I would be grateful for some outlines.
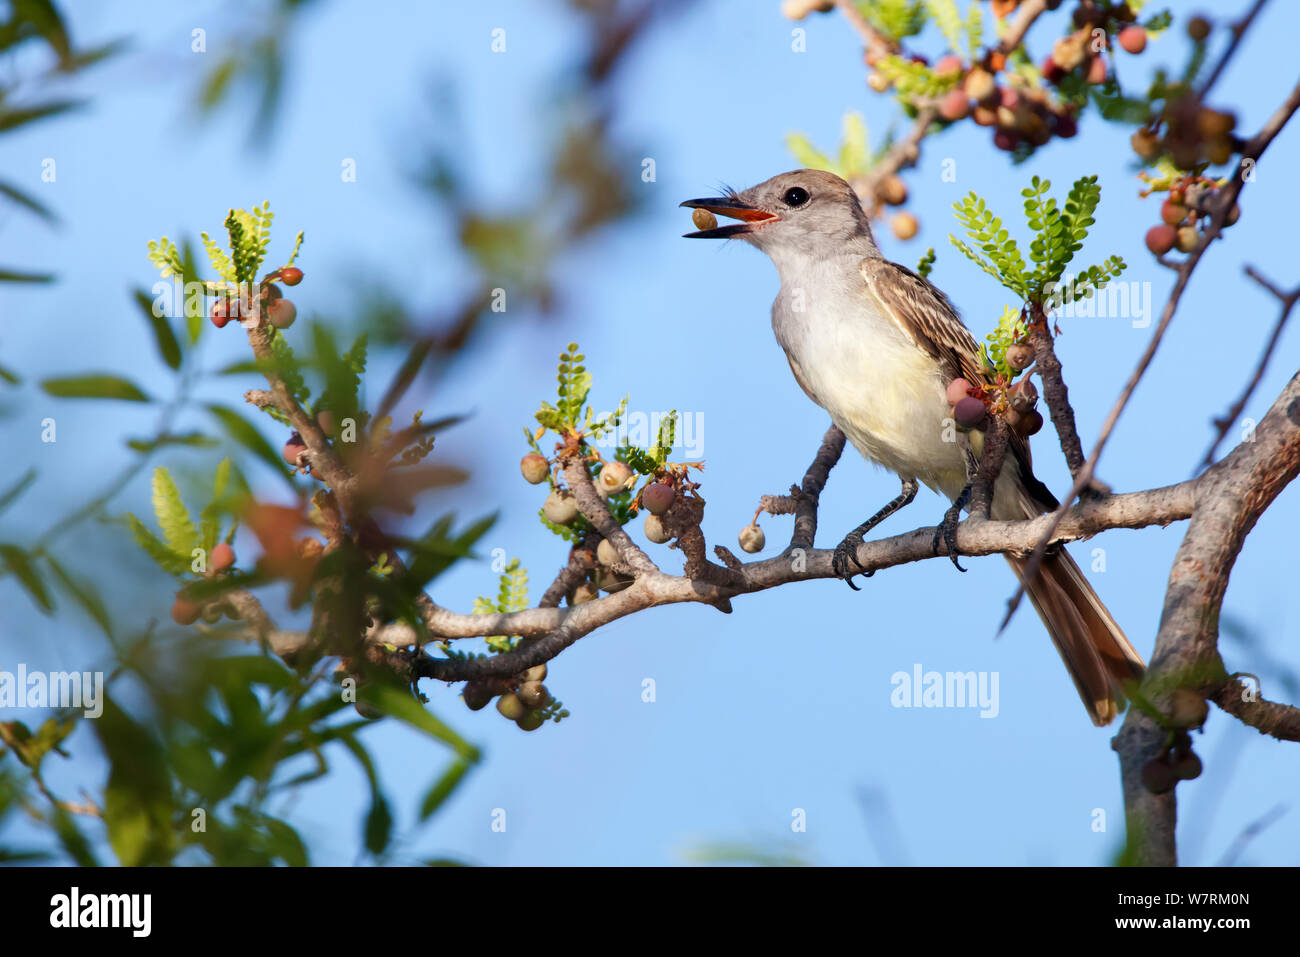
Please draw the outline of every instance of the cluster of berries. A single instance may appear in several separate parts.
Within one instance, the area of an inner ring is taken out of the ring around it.
[[[1156,255],[1163,255],[1175,248],[1184,253],[1193,251],[1200,241],[1202,221],[1210,217],[1218,204],[1220,186],[1217,181],[1200,176],[1189,174],[1174,181],[1169,188],[1169,196],[1162,203],[1160,213],[1162,222],[1147,231],[1145,241],[1148,249]],[[1232,226],[1240,217],[1240,208],[1234,203],[1224,220],[1224,226]]]
[[[296,307],[291,300],[284,298],[275,280],[293,287],[303,280],[303,271],[295,267],[287,267],[265,277],[259,288],[260,307],[271,323],[278,328],[285,329],[291,326],[296,318]],[[253,304],[247,295],[228,295],[218,298],[209,311],[210,321],[218,328],[224,328],[231,320],[238,321],[253,315]]]
[[[952,408],[953,420],[960,429],[984,431],[989,414],[999,414],[1010,429],[1025,438],[1037,433],[1044,424],[1043,416],[1035,408],[1039,394],[1030,377],[1026,376],[1018,382],[1002,387],[988,385],[976,385],[961,377],[952,380],[947,387],[946,399]],[[1014,343],[1006,349],[1005,360],[1016,373],[1025,370],[1034,362],[1033,347],[1026,343]]]
[[[522,674],[513,678],[472,680],[466,683],[462,695],[467,706],[474,711],[481,710],[494,698],[498,698],[496,711],[525,731],[534,731],[546,721],[545,710],[552,702],[552,697],[543,682],[547,675],[547,665],[543,663],[527,670]]]

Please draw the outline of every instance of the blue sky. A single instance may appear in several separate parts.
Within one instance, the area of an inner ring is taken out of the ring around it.
[[[1026,609],[999,639],[994,634],[1013,580],[1001,559],[972,560],[964,576],[943,560],[883,571],[856,592],[830,580],[737,599],[732,616],[699,606],[654,609],[589,635],[552,664],[548,685],[574,714],[563,724],[525,735],[490,711],[468,713],[452,689],[427,687],[433,709],[486,751],[486,759],[429,827],[412,830],[412,810],[446,755],[397,726],[368,730],[408,842],[403,860],[446,854],[485,864],[672,864],[706,842],[747,842],[823,864],[1103,864],[1122,840],[1119,777],[1107,731],[1092,728],[1039,621]],[[217,5],[67,3],[75,35],[87,45],[130,32],[135,49],[76,83],[90,110],[0,139],[0,169],[66,217],[58,231],[11,213],[0,223],[0,261],[62,275],[53,288],[1,289],[0,351],[29,381],[0,424],[8,455],[0,486],[36,463],[42,478],[27,507],[0,517],[0,539],[29,539],[128,461],[121,440],[150,430],[156,411],[43,399],[29,382],[84,369],[118,370],[163,396],[171,388],[127,291],[154,280],[145,241],[218,228],[226,208],[272,200],[279,247],[304,228],[299,314],[347,315],[366,283],[387,286],[430,313],[457,295],[457,256],[451,239],[410,175],[441,121],[425,97],[439,77],[454,77],[474,197],[508,210],[538,179],[561,69],[583,34],[561,3],[389,4],[383,9],[322,1],[294,32],[285,104],[269,151],[246,150],[246,116],[228,110],[204,127],[186,119],[200,73],[248,24]],[[563,547],[534,520],[539,494],[519,480],[520,428],[553,389],[555,354],[577,338],[596,377],[593,403],[610,408],[627,392],[634,411],[682,410],[700,423],[709,543],[733,544],[761,496],[800,480],[827,422],[795,384],[768,326],[775,270],[752,248],[680,240],[690,223],[680,200],[758,181],[797,165],[782,143],[792,129],[833,147],[845,109],[860,109],[878,138],[895,116],[890,102],[866,90],[858,40],[835,16],[807,20],[807,53],[794,53],[777,3],[711,0],[659,25],[619,76],[617,137],[656,165],[652,184],[625,170],[645,208],[559,262],[560,310],[485,340],[444,380],[411,401],[433,413],[472,411],[472,422],[439,438],[440,456],[472,465],[476,481],[437,504],[470,516],[500,508],[501,519],[482,544],[522,558],[539,594],[564,559]],[[1121,492],[1177,482],[1192,474],[1219,415],[1248,379],[1276,315],[1275,302],[1241,275],[1248,262],[1285,288],[1296,282],[1291,201],[1300,134],[1288,128],[1270,148],[1242,199],[1243,218],[1207,256],[1156,360],[1113,436],[1099,474]],[[1140,199],[1126,130],[1087,115],[1078,139],[1054,142],[1019,169],[968,124],[926,141],[920,166],[906,176],[922,233],[907,244],[878,229],[885,254],[911,266],[930,244],[939,252],[933,276],[982,338],[1008,299],[947,243],[953,201],[974,189],[1014,223],[1030,175],[1051,177],[1059,196],[1075,177],[1096,172],[1104,189],[1097,224],[1080,257],[1086,264],[1118,252],[1162,305],[1173,278],[1142,246],[1158,204]],[[1300,764],[1276,743],[1215,711],[1195,746],[1207,765],[1203,778],[1179,788],[1183,862],[1214,864],[1247,826],[1282,803],[1289,810],[1241,855],[1248,864],[1296,864]],[[1280,693],[1278,663],[1295,670],[1300,608],[1287,548],[1300,518],[1300,491],[1290,487],[1251,534],[1231,580],[1224,616],[1256,631],[1267,661],[1227,636],[1221,644],[1229,669],[1260,672],[1266,692]],[[1149,656],[1181,527],[1108,533],[1071,549],[1086,569],[1104,549],[1105,571],[1089,576],[1140,651]],[[1124,318],[1066,319],[1058,346],[1086,448],[1152,334]],[[1292,4],[1270,4],[1215,90],[1214,104],[1238,110],[1239,130],[1256,130],[1290,88],[1291,43],[1300,18]],[[103,650],[74,617],[43,618],[9,581],[0,581],[0,664],[68,668]],[[122,557],[116,529],[91,526],[65,540],[62,555],[83,572],[111,576],[118,613],[165,615],[172,591],[143,555]],[[345,764],[339,774],[297,796],[292,813],[319,864],[352,861],[367,791]],[[1000,713],[892,708],[890,676],[922,668],[999,674]],[[846,454],[824,495],[818,544],[827,548],[897,491],[896,479]],[[464,563],[440,581],[435,599],[461,609],[496,585],[487,563]],[[1118,64],[1122,81],[1143,84],[1157,63],[1181,67],[1186,48],[1179,29]],[[1290,327],[1245,414],[1259,418],[1295,368],[1300,332]],[[938,522],[945,504],[925,490],[880,535]],[[1037,439],[1037,473],[1059,493],[1069,477],[1048,428]],[[242,336],[206,336],[201,366],[211,370],[240,357]],[[180,475],[210,472],[212,457],[186,452],[166,461]],[[789,539],[789,519],[765,518],[769,557]],[[236,404],[246,384],[209,383],[204,394]],[[93,768],[61,766],[55,783],[96,781]],[[116,507],[146,510],[147,482],[138,482]],[[35,423],[57,417],[60,441],[42,446]],[[1030,37],[1040,56],[1058,28],[1045,22]],[[259,491],[284,494],[268,474],[249,467]],[[208,54],[189,51],[194,27],[208,30]],[[393,360],[373,364],[371,388],[382,388]],[[493,28],[506,28],[506,53],[489,51]],[[45,157],[57,159],[56,183],[39,182]],[[340,182],[340,162],[356,159],[357,182]],[[680,570],[677,552],[653,549],[668,571]],[[490,829],[495,808],[507,810],[506,832]],[[807,831],[791,831],[795,809],[806,811]],[[944,159],[956,161],[956,182],[941,178]],[[655,702],[641,700],[645,678],[656,684]]]

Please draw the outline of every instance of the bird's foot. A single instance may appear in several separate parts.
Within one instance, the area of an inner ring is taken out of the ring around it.
[[[835,549],[832,560],[832,566],[836,576],[842,579],[854,590],[861,590],[851,581],[855,574],[863,574],[868,578],[874,574],[874,570],[868,570],[863,567],[857,558],[857,548],[863,544],[863,533],[859,528],[847,536]],[[850,566],[857,566],[855,570]]]
[[[967,484],[951,507],[947,510],[941,523],[936,527],[932,544],[933,554],[938,555],[941,539],[946,547],[946,552],[958,570],[963,572],[967,570],[960,565],[958,560],[957,537],[957,528],[960,521],[962,509],[966,506],[970,498],[972,485]]]

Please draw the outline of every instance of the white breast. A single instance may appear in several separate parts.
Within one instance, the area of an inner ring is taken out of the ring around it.
[[[816,299],[784,284],[773,308],[773,328],[805,390],[823,407],[863,456],[907,478],[916,478],[954,498],[966,483],[963,456],[950,420],[951,411],[944,396],[946,383],[937,363],[905,337],[886,316],[880,315],[864,290],[856,267],[847,273],[839,263],[828,263],[805,272],[806,288],[820,290]]]

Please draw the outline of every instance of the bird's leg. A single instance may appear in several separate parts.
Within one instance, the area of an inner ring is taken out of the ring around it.
[[[865,571],[856,556],[857,548],[863,543],[864,537],[870,530],[894,513],[912,502],[918,490],[918,481],[913,478],[903,478],[901,493],[880,509],[877,513],[846,536],[836,548],[833,556],[832,565],[836,575],[841,578],[855,590],[859,590],[852,582],[853,575],[858,573],[849,569],[850,561],[869,577],[873,572]]]
[[[939,555],[939,545],[941,537],[946,546],[947,553],[959,571],[966,571],[958,561],[957,538],[957,527],[963,510],[970,501],[973,485],[979,465],[970,448],[968,442],[963,442],[963,449],[967,480],[965,485],[957,498],[946,512],[940,524],[935,530],[932,547],[935,555]]]

